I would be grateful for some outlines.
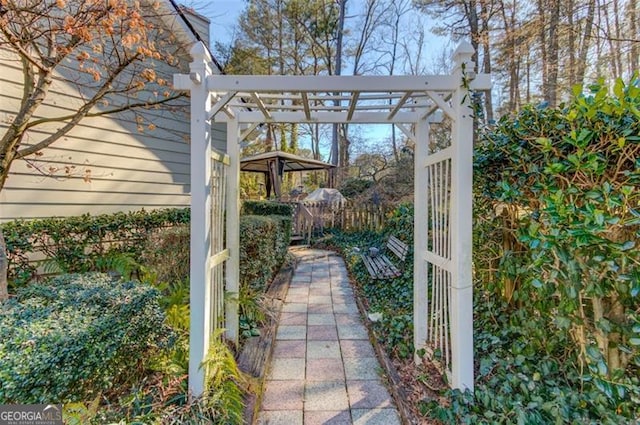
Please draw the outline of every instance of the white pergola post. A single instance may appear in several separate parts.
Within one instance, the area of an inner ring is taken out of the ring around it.
[[[229,251],[229,257],[226,265],[225,282],[226,295],[232,300],[225,303],[225,323],[227,339],[237,344],[239,336],[239,319],[238,308],[239,286],[239,253],[240,247],[239,234],[240,198],[239,194],[240,178],[240,151],[239,147],[240,135],[238,121],[231,118],[227,123],[227,153],[230,163],[227,178],[226,193],[226,246]]]
[[[415,360],[417,364],[420,360],[417,351],[425,347],[428,329],[427,325],[428,315],[428,270],[424,255],[428,248],[427,242],[428,238],[428,197],[427,189],[428,179],[425,161],[428,155],[429,147],[429,125],[426,119],[422,119],[415,124],[414,178],[414,277],[413,292],[414,298],[413,302],[414,308],[414,347],[416,351]]]
[[[196,43],[190,52],[193,60],[190,65],[190,75],[174,75],[174,85],[176,89],[191,90],[191,140],[190,153],[191,161],[190,180],[191,196],[190,245],[190,322],[189,345],[189,388],[192,396],[199,397],[205,390],[205,371],[200,367],[208,352],[211,329],[211,270],[210,266],[211,248],[211,195],[210,191],[211,169],[211,122],[208,115],[211,108],[210,94],[206,86],[207,77],[212,74],[211,58],[205,46],[201,43]]]
[[[454,114],[452,133],[451,212],[451,242],[452,264],[451,305],[450,311],[452,370],[451,384],[453,388],[474,390],[473,350],[473,295],[472,272],[472,210],[473,158],[473,112],[471,105],[469,88],[462,85],[466,78],[473,75],[473,63],[471,59],[474,51],[470,43],[461,43],[454,54],[455,67],[453,75],[460,85],[453,94],[452,103]]]

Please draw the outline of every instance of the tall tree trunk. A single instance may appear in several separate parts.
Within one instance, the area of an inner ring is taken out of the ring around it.
[[[489,31],[489,21],[490,19],[488,5],[487,6],[488,0],[481,0],[482,29],[483,61],[482,73],[490,74],[492,69],[491,62],[490,36]],[[487,123],[492,122],[494,117],[492,101],[492,91],[489,89],[484,92],[484,96],[485,122]]]
[[[518,64],[520,60],[519,54],[516,50],[517,45],[515,36],[516,14],[516,0],[512,0],[510,16],[507,16],[507,8],[503,0],[500,6],[505,35],[505,46],[507,53],[506,55],[508,63],[507,65],[509,78],[508,82],[509,92],[509,98],[507,106],[507,111],[511,112],[515,112],[517,103],[519,82],[518,68]]]
[[[617,63],[617,67],[619,71],[618,77],[623,77],[622,55],[623,56],[622,50],[623,51],[621,43],[622,35],[622,28],[620,20],[620,15],[619,0],[613,0],[614,26],[615,48],[614,55],[614,59]]]
[[[539,41],[542,64],[541,64],[543,91],[543,95],[546,100],[546,94],[545,87],[548,80],[548,71],[549,69],[547,53],[547,30],[546,26],[547,4],[546,0],[538,0],[537,4],[538,8],[539,22],[538,29],[539,27]]]
[[[612,75],[609,75],[614,79],[620,77],[621,71],[618,67],[618,62],[616,59],[617,53],[615,52],[616,48],[615,43],[613,39],[612,32],[612,28],[610,16],[609,6],[608,2],[601,6],[604,16],[605,32],[608,45],[609,48],[608,61],[613,71]]]
[[[346,0],[340,0],[340,6],[339,19],[337,31],[336,63],[334,75],[341,75],[342,61],[343,33],[344,29]],[[330,155],[331,165],[339,165],[339,131],[338,124],[333,124],[332,133],[332,142]],[[333,102],[337,107],[341,103],[337,100]],[[339,96],[339,93],[335,94]]]
[[[8,281],[7,277],[8,267],[8,262],[6,244],[3,234],[2,228],[0,226],[0,303],[8,298]]]
[[[404,11],[401,10],[401,6],[394,2],[395,9],[394,10],[395,14],[392,29],[392,40],[393,40],[391,56],[391,62],[389,68],[389,75],[394,75],[399,41],[400,20]],[[394,158],[397,164],[399,160],[399,154],[397,142],[396,128],[394,124],[391,124],[391,139]],[[392,105],[392,100],[389,98],[389,104]]]
[[[587,66],[587,57],[591,40],[594,21],[595,14],[596,0],[590,0],[589,2],[587,14],[585,21],[584,32],[582,38],[575,76],[575,84],[584,84],[584,80]]]
[[[628,67],[630,76],[635,71],[640,69],[640,25],[638,22],[639,17],[638,14],[640,6],[637,0],[629,0],[627,7],[628,8],[627,13],[629,21],[629,26],[630,38],[636,41],[631,41],[629,56]]]
[[[569,90],[576,84],[576,33],[577,29],[574,20],[577,9],[573,0],[567,0],[567,9],[566,13],[568,21],[568,49],[569,61],[568,72]]]
[[[472,47],[474,48],[475,53],[474,57],[475,61],[475,67],[474,71],[477,72],[480,70],[479,65],[479,45],[480,41],[479,24],[479,20],[477,10],[477,4],[475,0],[473,0],[466,2],[465,0],[464,5],[466,9],[465,13],[467,17],[470,33]]]
[[[545,98],[551,107],[555,107],[557,105],[559,60],[559,34],[560,12],[560,0],[552,0],[550,5],[549,26],[549,33],[548,64],[547,80],[545,83]]]

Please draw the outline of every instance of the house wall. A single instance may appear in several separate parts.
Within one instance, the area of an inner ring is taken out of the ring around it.
[[[0,221],[76,215],[87,213],[96,214],[145,209],[188,206],[190,201],[189,107],[187,97],[180,108],[163,108],[134,114],[130,112],[84,119],[65,136],[43,151],[41,155],[14,161],[6,184],[0,193]],[[0,52],[0,135],[4,132],[9,118],[16,112],[20,104],[22,73],[18,63],[7,51]],[[69,114],[80,101],[80,90],[60,79],[56,79],[47,100],[38,110],[36,118],[51,117]],[[156,70],[171,82],[173,73],[186,72],[188,57],[179,68],[164,64]],[[220,145],[226,141],[224,127],[216,126],[213,131],[214,145]],[[54,131],[57,126],[51,125],[34,135],[27,143],[34,143]]]

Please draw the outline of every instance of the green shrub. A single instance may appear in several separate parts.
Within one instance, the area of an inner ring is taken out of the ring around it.
[[[263,201],[257,201],[245,200],[242,205],[242,215],[253,215],[268,216],[275,215],[292,217],[293,212],[293,207],[290,205],[277,202]]]
[[[341,183],[339,190],[345,198],[352,198],[356,197],[360,195],[368,189],[373,186],[374,182],[372,180],[368,180],[360,178],[349,178]]]
[[[189,222],[190,212],[186,208],[148,211],[123,212],[93,216],[87,214],[80,216],[27,221],[19,220],[1,224],[6,241],[9,261],[9,278],[16,285],[24,284],[37,276],[37,265],[30,261],[30,256],[35,253],[40,253],[55,265],[54,270],[65,272],[81,272],[101,270],[100,261],[108,257],[115,258],[122,254],[128,254],[133,258],[139,257],[143,247],[143,243],[149,232],[161,228]]]
[[[261,292],[265,290],[268,283],[284,261],[290,241],[291,233],[291,217],[277,216],[242,216],[240,223],[240,270],[241,284],[246,285]]]
[[[190,229],[188,225],[181,225],[171,228],[155,230],[149,234],[144,244],[141,255],[140,262],[147,268],[154,273],[158,282],[166,283],[183,281],[189,279],[190,269]]]
[[[291,237],[291,216],[272,215],[268,216],[242,215],[240,219],[240,274],[242,283],[262,292],[275,273],[280,267],[284,261]],[[174,228],[157,230],[149,236],[142,253],[141,261],[151,272],[155,273],[158,282],[167,283],[182,281],[189,277],[189,237],[190,231],[187,226],[178,226]]]
[[[565,334],[551,331],[532,319],[525,310],[513,310],[505,301],[488,296],[475,301],[474,341],[477,369],[475,391],[473,395],[456,390],[446,391],[451,400],[450,405],[444,406],[434,401],[425,403],[423,410],[430,411],[431,416],[447,424],[517,424],[615,424],[632,423],[635,414],[629,412],[623,404],[613,409],[607,400],[607,396],[593,386],[581,381],[580,371],[572,361],[568,361],[571,341]]]
[[[640,314],[637,307],[640,296],[640,211],[640,112],[640,88],[637,80],[626,86],[619,79],[610,94],[602,83],[591,85],[587,96],[577,89],[575,98],[563,107],[556,109],[528,107],[522,110],[514,120],[503,119],[478,147],[477,164],[479,204],[485,213],[493,209],[501,213],[491,221],[489,214],[477,221],[484,224],[476,228],[478,243],[501,256],[497,274],[488,288],[503,296],[521,313],[547,331],[540,343],[562,336],[567,344],[566,362],[573,365],[575,391],[597,394],[597,409],[616,411],[628,417],[639,414],[640,384]],[[501,228],[503,235],[496,234],[490,228]],[[483,263],[479,268],[491,268],[491,264]]]
[[[257,333],[257,328],[264,318],[260,303],[267,285],[284,262],[291,236],[291,216],[250,216],[242,215],[240,219],[240,272],[241,286],[239,296],[240,323],[243,336],[250,336]],[[153,233],[149,238],[143,251],[141,262],[155,278],[167,301],[170,315],[182,303],[173,301],[169,298],[180,298],[188,300],[188,286],[184,286],[181,282],[188,282],[189,274],[189,229],[186,225],[168,229],[163,229]]]
[[[123,377],[129,376],[148,351],[166,345],[170,332],[163,326],[164,316],[158,302],[158,292],[151,287],[137,283],[116,281],[104,274],[72,274],[57,277],[45,283],[34,283],[18,290],[17,296],[0,305],[0,404],[13,403],[61,403],[91,399]]]
[[[384,232],[387,235],[394,235],[406,243],[412,248],[413,244],[414,216],[414,204],[404,203],[398,206],[388,214]]]

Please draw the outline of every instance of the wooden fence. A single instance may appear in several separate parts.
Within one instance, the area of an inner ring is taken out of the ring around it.
[[[310,202],[297,201],[299,202],[285,202],[293,207],[294,211],[293,220],[293,232],[294,238],[310,240],[311,235],[324,232],[328,228],[335,228],[347,231],[380,230],[384,227],[387,214],[391,208],[371,203],[358,203],[350,201],[339,203],[329,203],[324,201]]]

